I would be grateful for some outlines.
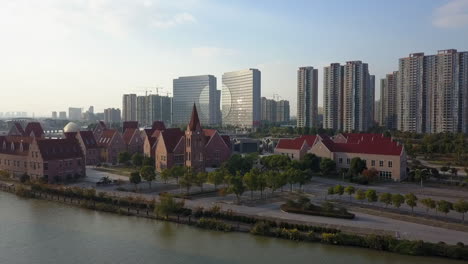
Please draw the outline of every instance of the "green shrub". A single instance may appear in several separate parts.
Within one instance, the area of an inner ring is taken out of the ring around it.
[[[196,226],[201,228],[219,231],[228,232],[233,231],[233,227],[232,226],[221,221],[215,219],[205,218],[200,218],[197,223]]]
[[[271,232],[271,228],[270,224],[262,221],[263,222],[258,222],[251,228],[250,233],[256,235],[269,235]]]

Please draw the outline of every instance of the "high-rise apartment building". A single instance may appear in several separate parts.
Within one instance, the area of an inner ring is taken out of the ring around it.
[[[69,107],[68,114],[69,120],[75,120],[73,121],[81,120],[82,118],[82,108],[79,108]]]
[[[173,80],[173,123],[175,124],[182,125],[188,123],[194,102],[198,110],[198,113],[201,123],[205,125],[217,125],[220,123],[219,116],[219,111],[220,107],[218,98],[217,83],[216,77],[212,75],[203,75],[199,76],[180,77]]]
[[[238,71],[224,73],[222,77],[222,82],[223,86],[222,91],[222,119],[223,127],[227,125],[248,128],[257,126],[260,124],[261,114],[261,72],[257,69],[247,69]]]
[[[146,106],[147,113],[146,114],[146,120],[144,125],[148,126],[152,125],[154,121],[163,121],[167,125],[172,124],[172,98],[168,96],[154,95],[148,95],[146,101],[147,105]]]
[[[380,99],[374,102],[374,121],[376,124],[381,125],[382,122],[381,119],[381,101]]]
[[[374,126],[375,118],[374,119],[375,113],[375,75],[369,75],[369,83],[367,93],[367,97],[368,101],[367,105],[368,107],[368,111],[366,111],[368,123],[368,127],[370,127]]]
[[[63,120],[67,119],[67,115],[65,111],[60,111],[59,114],[59,119]]]
[[[119,123],[121,122],[121,110],[117,108],[106,108],[108,109],[104,109],[104,121],[106,124]]]
[[[281,123],[288,122],[290,118],[290,114],[289,101],[285,100],[275,101],[277,100],[269,99],[262,97],[261,100],[261,121],[271,123]]]
[[[348,61],[343,68],[343,119],[342,117],[343,125],[343,131],[367,131],[369,127],[369,103],[374,103],[369,97],[370,92],[369,91],[370,76],[369,75],[368,64],[360,61]]]
[[[137,96],[136,115],[136,121],[138,121],[139,125],[143,126],[146,125],[148,109],[148,96]]]
[[[379,120],[380,125],[389,129],[397,129],[397,78],[398,72],[394,72],[391,74],[387,74],[385,79],[381,79],[380,84],[380,111]]]
[[[137,121],[137,95],[135,94],[124,94],[123,96],[122,109],[122,120],[125,121]]]
[[[468,111],[467,107],[468,85],[468,52],[458,52],[454,49],[442,50],[435,55],[424,55],[424,53],[413,53],[408,57],[399,59],[399,71],[397,80],[397,128],[400,130],[421,133],[460,132],[468,132]]]
[[[58,115],[57,117],[57,112],[55,111],[53,111],[51,116],[53,120],[54,119],[57,119]]]
[[[299,67],[297,74],[297,127],[318,127],[318,70],[311,67]]]
[[[343,66],[338,63],[333,63],[328,66],[324,68],[324,76],[323,81],[324,97],[323,106],[324,110],[323,117],[323,127],[327,129],[342,130],[343,104]]]

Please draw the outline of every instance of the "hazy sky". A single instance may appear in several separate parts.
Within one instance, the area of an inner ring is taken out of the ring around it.
[[[51,111],[67,110],[68,106],[87,107],[93,104],[98,111],[108,107],[121,107],[122,93],[142,93],[146,86],[162,86],[164,93],[172,92],[172,79],[179,76],[213,74],[218,78],[218,89],[221,89],[221,77],[223,72],[256,67],[262,71],[262,96],[271,97],[276,94],[291,101],[291,113],[296,114],[296,71],[298,66],[313,66],[319,68],[319,105],[322,101],[322,84],[323,66],[333,62],[344,62],[348,60],[361,60],[368,63],[371,73],[376,75],[377,90],[380,79],[387,73],[397,69],[398,58],[404,57],[413,52],[435,53],[440,49],[468,50],[468,0],[327,0],[322,1],[266,0],[225,1],[201,0],[26,0],[0,0],[0,83],[1,95],[0,112],[13,111],[34,112],[38,115],[50,115]]]

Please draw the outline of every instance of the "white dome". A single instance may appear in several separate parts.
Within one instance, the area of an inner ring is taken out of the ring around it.
[[[64,133],[75,133],[80,131],[80,127],[75,123],[73,122],[69,122],[64,128],[64,130],[63,128]]]

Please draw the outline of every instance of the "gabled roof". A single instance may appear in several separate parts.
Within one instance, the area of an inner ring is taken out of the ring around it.
[[[331,152],[352,153],[372,154],[379,155],[383,155],[400,156],[403,150],[403,146],[397,142],[385,139],[378,140],[374,141],[360,141],[349,143],[335,143],[330,139],[326,139],[321,141]]]
[[[79,158],[84,156],[82,151],[79,145],[79,142],[74,138],[66,138],[64,139],[41,139],[37,140],[37,144],[43,160],[69,159],[70,158]]]
[[[347,138],[347,143],[371,142],[392,141],[392,137],[386,137],[382,134],[372,133],[342,133],[343,137]]]
[[[25,129],[24,135],[27,136],[31,136],[31,134],[32,134],[37,137],[42,137],[40,136],[44,135],[44,131],[43,131],[42,127],[39,122],[32,122],[28,123]]]
[[[8,154],[13,155],[19,155],[24,156],[28,155],[28,151],[31,143],[32,143],[33,139],[32,137],[19,136],[13,135],[15,136],[0,136],[0,153]]]
[[[161,137],[162,137],[165,144],[166,150],[168,153],[172,153],[177,145],[183,136],[184,138],[184,132],[183,132],[178,128],[172,128],[161,131]]]
[[[108,147],[112,139],[118,131],[114,129],[107,129],[105,130],[104,130],[98,142],[98,146],[104,147]]]
[[[200,126],[201,129],[201,126],[197,110],[195,103],[194,102],[193,107],[190,121],[188,125],[188,130],[193,131],[195,131],[197,128],[197,126]]]
[[[97,142],[92,131],[80,131],[79,133],[82,140],[86,148],[87,149],[91,149],[98,148]]]
[[[230,150],[231,148],[231,144],[230,137],[227,135],[221,135],[222,138],[228,147]]]
[[[133,129],[138,129],[138,125],[139,126],[137,121],[126,121],[124,122],[123,123],[123,132],[127,131],[126,130],[130,128]]]
[[[299,138],[306,141],[309,147],[312,147],[317,139],[317,136],[315,135],[303,135]]]
[[[98,124],[99,125],[104,129],[107,129],[107,126],[104,121],[99,121]]]
[[[277,145],[276,148],[281,149],[290,149],[297,150],[301,149],[303,145],[305,140],[302,138],[297,138],[293,139],[281,139],[279,140]]]
[[[18,135],[25,136],[25,132],[21,124],[17,122],[15,122],[11,128],[9,132],[9,134],[13,135],[12,134],[14,130],[16,130],[15,133],[17,132],[19,134],[15,134]]]
[[[155,130],[164,130],[166,129],[165,125],[163,121],[154,121],[152,125],[152,129]]]
[[[137,133],[138,129],[139,128],[127,128],[126,130],[125,128],[123,135],[123,139],[126,145],[130,144],[131,140],[133,137],[136,131]]]

